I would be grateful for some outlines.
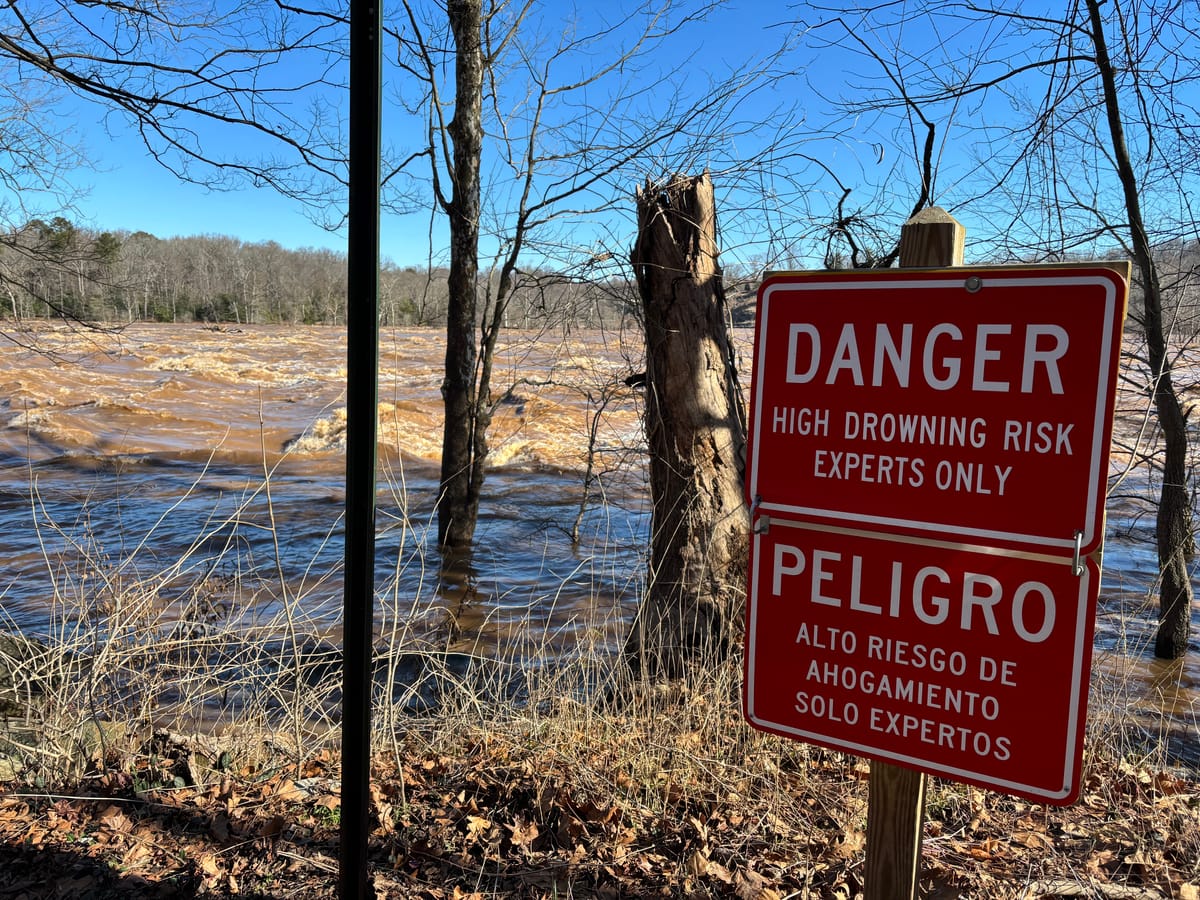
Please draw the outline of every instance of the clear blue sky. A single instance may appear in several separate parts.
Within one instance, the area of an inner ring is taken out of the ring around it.
[[[183,236],[201,234],[228,234],[249,242],[273,240],[290,249],[308,246],[344,249],[345,235],[332,233],[309,221],[298,203],[282,197],[271,188],[244,188],[232,191],[214,191],[181,181],[153,160],[137,137],[124,136],[92,144],[91,153],[97,158],[98,170],[79,172],[78,183],[89,186],[87,195],[78,205],[90,225],[103,230],[143,230],[160,237]]]
[[[228,234],[250,242],[273,240],[289,248],[312,246],[345,250],[345,231],[330,231],[313,222],[302,206],[265,187],[218,191],[183,182],[152,159],[136,133],[121,130],[121,124],[97,106],[80,103],[72,110],[76,128],[96,168],[80,170],[73,175],[74,185],[85,192],[77,207],[81,223],[102,230],[143,230],[161,237],[200,234]],[[768,28],[782,16],[778,4],[754,0],[741,0],[718,12],[711,21],[690,32],[704,44],[686,49],[716,61],[715,72],[721,64],[734,65],[779,43],[781,30]],[[382,222],[382,255],[401,265],[422,263],[426,258],[430,220],[427,212],[402,216],[385,215]],[[385,104],[384,125],[393,129],[392,138],[403,144],[404,136],[394,134],[398,114]],[[224,148],[208,139],[205,149],[219,154]]]
[[[914,201],[914,141],[903,115],[864,115],[835,137],[817,137],[830,123],[830,105],[857,89],[888,88],[875,59],[853,47],[853,34],[863,34],[881,56],[895,54],[916,71],[948,54],[969,62],[968,48],[983,48],[1003,69],[1020,62],[1028,47],[987,33],[992,26],[976,24],[971,34],[962,33],[961,19],[943,17],[906,26],[889,37],[848,23],[845,31],[830,30],[841,48],[819,47],[824,30],[808,36],[807,47],[793,51],[778,68],[787,78],[743,101],[729,121],[727,144],[686,159],[680,169],[691,173],[710,165],[715,169],[725,257],[753,258],[758,249],[754,230],[771,234],[771,265],[786,265],[791,246],[798,247],[796,263],[810,265],[835,214],[842,186],[855,189],[847,212],[903,211]],[[291,248],[311,246],[345,250],[345,234],[315,225],[302,206],[262,187],[218,192],[182,182],[151,159],[138,137],[97,106],[76,105],[72,112],[76,131],[97,166],[74,173],[74,185],[87,192],[76,206],[82,223],[101,230],[146,230],[157,235],[226,234],[251,242],[272,240]],[[702,94],[710,80],[775,49],[788,33],[779,23],[796,17],[795,9],[765,0],[732,0],[665,52],[653,57],[642,102],[651,110],[669,93],[658,86],[656,73]],[[972,198],[979,170],[990,163],[989,154],[1020,146],[1002,130],[1014,112],[1004,99],[980,102],[977,97],[952,109],[931,100],[924,107],[938,123],[939,173],[934,201],[951,209],[967,228],[970,241],[1003,228],[1004,194]],[[645,173],[623,172],[605,188],[620,206],[612,222],[569,220],[559,234],[565,242],[624,254],[632,237],[633,191],[642,175],[665,175],[654,168],[680,165],[678,158],[647,158]],[[430,213],[419,210],[404,216],[384,214],[382,225],[382,255],[401,265],[423,265],[429,252]],[[780,170],[792,167],[780,180],[758,182],[741,173],[743,193],[723,204],[720,165],[768,145],[780,148]],[[406,119],[386,98],[402,86],[403,77],[392,68],[385,91],[384,136],[402,156],[421,146],[422,125]],[[594,4],[579,0],[585,28],[637,5],[639,0]],[[1096,170],[1080,171],[1077,185],[1109,203],[1112,178]],[[533,32],[553,42],[563,27],[558,6],[547,2]],[[573,140],[604,116],[604,91],[587,99],[595,111],[571,124]],[[1183,192],[1167,183],[1157,217],[1169,219]],[[1029,234],[1040,234],[1048,225],[1038,219],[1040,199],[1029,201]],[[1024,252],[1018,242],[1008,247],[981,246],[968,256]],[[433,242],[436,260],[445,246],[444,222],[437,217]],[[203,133],[204,150],[217,156],[231,149]],[[894,216],[879,223],[885,235],[899,229]],[[586,65],[611,54],[601,45]],[[491,198],[504,202],[503,190],[492,184]],[[883,4],[884,16],[905,8]],[[837,186],[822,168],[833,171],[843,184]],[[1081,220],[1090,216],[1083,197]],[[1044,89],[1034,82],[1032,96]]]

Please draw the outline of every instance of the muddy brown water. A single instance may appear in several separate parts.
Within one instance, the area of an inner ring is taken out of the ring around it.
[[[124,584],[155,584],[168,601],[199,579],[223,584],[253,576],[277,587],[250,593],[260,621],[268,621],[281,596],[300,597],[337,627],[345,425],[345,331],[337,328],[134,325],[110,337],[45,326],[0,347],[0,607],[9,627],[42,634],[64,597],[98,598]],[[431,532],[442,424],[440,394],[443,337],[436,329],[385,331],[380,350],[380,519],[378,579],[381,595],[435,620],[453,617],[454,643],[502,653],[512,641],[558,654],[617,649],[641,592],[649,517],[639,392],[622,381],[643,368],[636,334],[578,330],[551,336],[509,331],[503,338],[495,379],[500,402],[493,429],[491,465],[474,556],[454,577],[439,576]],[[1121,471],[1129,454],[1115,452],[1093,670],[1108,702],[1127,702],[1169,723],[1194,758],[1200,707],[1200,606],[1196,608],[1192,652],[1182,664],[1168,665],[1151,659],[1155,618],[1152,482],[1141,470]],[[598,480],[580,514],[589,428],[601,408],[595,440]],[[1120,428],[1127,441],[1144,423],[1142,399],[1123,396]],[[751,333],[743,329],[736,335],[748,370]]]

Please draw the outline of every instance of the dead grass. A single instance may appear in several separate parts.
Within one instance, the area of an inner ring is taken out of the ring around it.
[[[665,685],[631,682],[611,643],[622,624],[597,611],[575,631],[584,636],[567,654],[535,621],[507,628],[503,654],[469,643],[459,627],[460,609],[404,589],[405,575],[437,566],[415,550],[398,558],[376,601],[378,615],[370,852],[376,889],[387,897],[623,897],[852,898],[861,893],[868,769],[860,759],[755,732],[741,720],[738,659]],[[55,584],[50,627],[40,642],[0,646],[0,668],[11,680],[0,702],[0,897],[334,896],[340,814],[338,573],[309,571],[300,577],[244,564],[230,528],[269,492],[270,472],[261,488],[207,528],[177,560],[148,566],[140,549],[153,544],[153,532],[126,553],[44,523],[45,564]],[[922,874],[923,896],[986,898],[1126,897],[1200,899],[1200,779],[1171,738],[1172,710],[1148,708],[1118,672],[1106,668],[1095,684],[1081,801],[1071,809],[1053,809],[938,780],[928,798]],[[395,481],[390,541],[407,548],[408,510],[402,479]],[[205,550],[225,541],[219,566]]]
[[[620,709],[561,699],[542,705],[468,704],[409,719],[389,750],[379,746],[373,774],[370,856],[377,890],[387,897],[855,897],[862,889],[867,767],[858,759],[757,733],[744,725],[731,690],[737,671],[731,666],[696,681],[697,687],[643,692]],[[0,798],[0,895],[333,897],[340,809],[337,754],[329,748],[289,746],[285,739],[255,727],[206,736],[159,733],[142,742],[116,739],[91,757],[78,778],[11,782]],[[1094,744],[1087,755],[1084,796],[1074,808],[1052,809],[960,785],[935,782],[928,801],[922,880],[924,897],[1193,897],[1200,878],[1200,787],[1193,773],[1118,760]]]
[[[737,660],[668,685],[625,684],[619,704],[602,677],[622,670],[609,656],[578,654],[570,662],[542,659],[533,669],[418,647],[415,626],[389,657],[390,671],[427,684],[413,689],[428,701],[414,706],[412,690],[378,690],[370,852],[376,889],[386,897],[854,897],[861,892],[868,768],[861,760],[753,731],[741,720]],[[0,796],[0,897],[192,896],[333,897],[340,807],[335,712],[337,673],[311,647],[300,651],[240,626],[208,633],[204,641],[136,639],[132,616],[85,665],[74,657],[86,642],[51,648],[38,702],[26,710],[24,743],[11,716],[5,754],[22,765]],[[929,795],[922,871],[924,897],[1195,897],[1200,878],[1200,786],[1195,773],[1126,742],[1112,712],[1089,736],[1083,797],[1074,808],[1054,809],[938,780]],[[207,725],[203,732],[170,728],[154,705],[166,695],[171,725]]]

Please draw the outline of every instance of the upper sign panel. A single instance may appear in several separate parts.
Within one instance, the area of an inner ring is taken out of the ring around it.
[[[1118,271],[1101,267],[963,268],[948,270],[897,270],[779,275],[765,280],[758,295],[747,492],[762,513],[831,521],[868,530],[958,539],[971,543],[1073,551],[1077,533],[1085,555],[1100,544],[1114,396],[1128,284]]]

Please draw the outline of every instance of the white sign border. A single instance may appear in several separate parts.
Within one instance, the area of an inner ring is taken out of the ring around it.
[[[795,292],[902,289],[907,290],[963,290],[966,279],[977,276],[984,291],[989,285],[1025,288],[1050,288],[1068,286],[1101,286],[1105,289],[1103,341],[1098,367],[1094,423],[1088,464],[1089,484],[1082,538],[1083,547],[1090,546],[1102,536],[1096,532],[1103,522],[1103,487],[1107,482],[1107,474],[1098,471],[1105,447],[1106,404],[1109,387],[1107,376],[1112,361],[1112,345],[1117,292],[1113,279],[1098,275],[1074,276],[1058,273],[1046,276],[989,278],[987,270],[965,267],[955,270],[952,277],[885,280],[842,279],[830,280],[815,276],[766,284],[763,290],[759,308],[755,347],[754,395],[757,400],[751,425],[752,445],[748,482],[750,497],[762,495],[758,482],[763,410],[762,398],[766,373],[766,355],[762,347],[768,335],[771,297],[775,292]],[[979,540],[993,540],[1074,550],[1075,535],[1049,535],[1018,533],[887,516],[867,515],[844,510],[773,503],[764,497],[757,509],[764,513],[774,512],[887,527],[909,529]]]
[[[751,573],[747,628],[745,699],[745,717],[754,727],[835,748],[861,756],[887,760],[937,775],[1050,801],[1061,801],[1073,793],[1079,772],[1076,767],[1076,757],[1087,708],[1081,706],[1081,691],[1087,690],[1083,669],[1087,628],[1092,570],[1086,566],[1079,578],[1079,590],[1073,637],[1074,643],[1065,752],[1063,763],[1063,787],[1058,791],[992,776],[975,771],[942,764],[913,755],[889,752],[874,746],[841,739],[791,725],[769,721],[756,715],[754,711],[757,654],[756,645],[760,582],[761,534],[753,535],[754,564]],[[822,524],[775,519],[770,526],[852,535],[887,542],[937,546],[987,555],[1013,555],[1055,564],[1070,565],[1070,560],[1038,554],[1005,554],[996,548],[923,541],[918,539],[898,539],[890,535],[829,527]]]

